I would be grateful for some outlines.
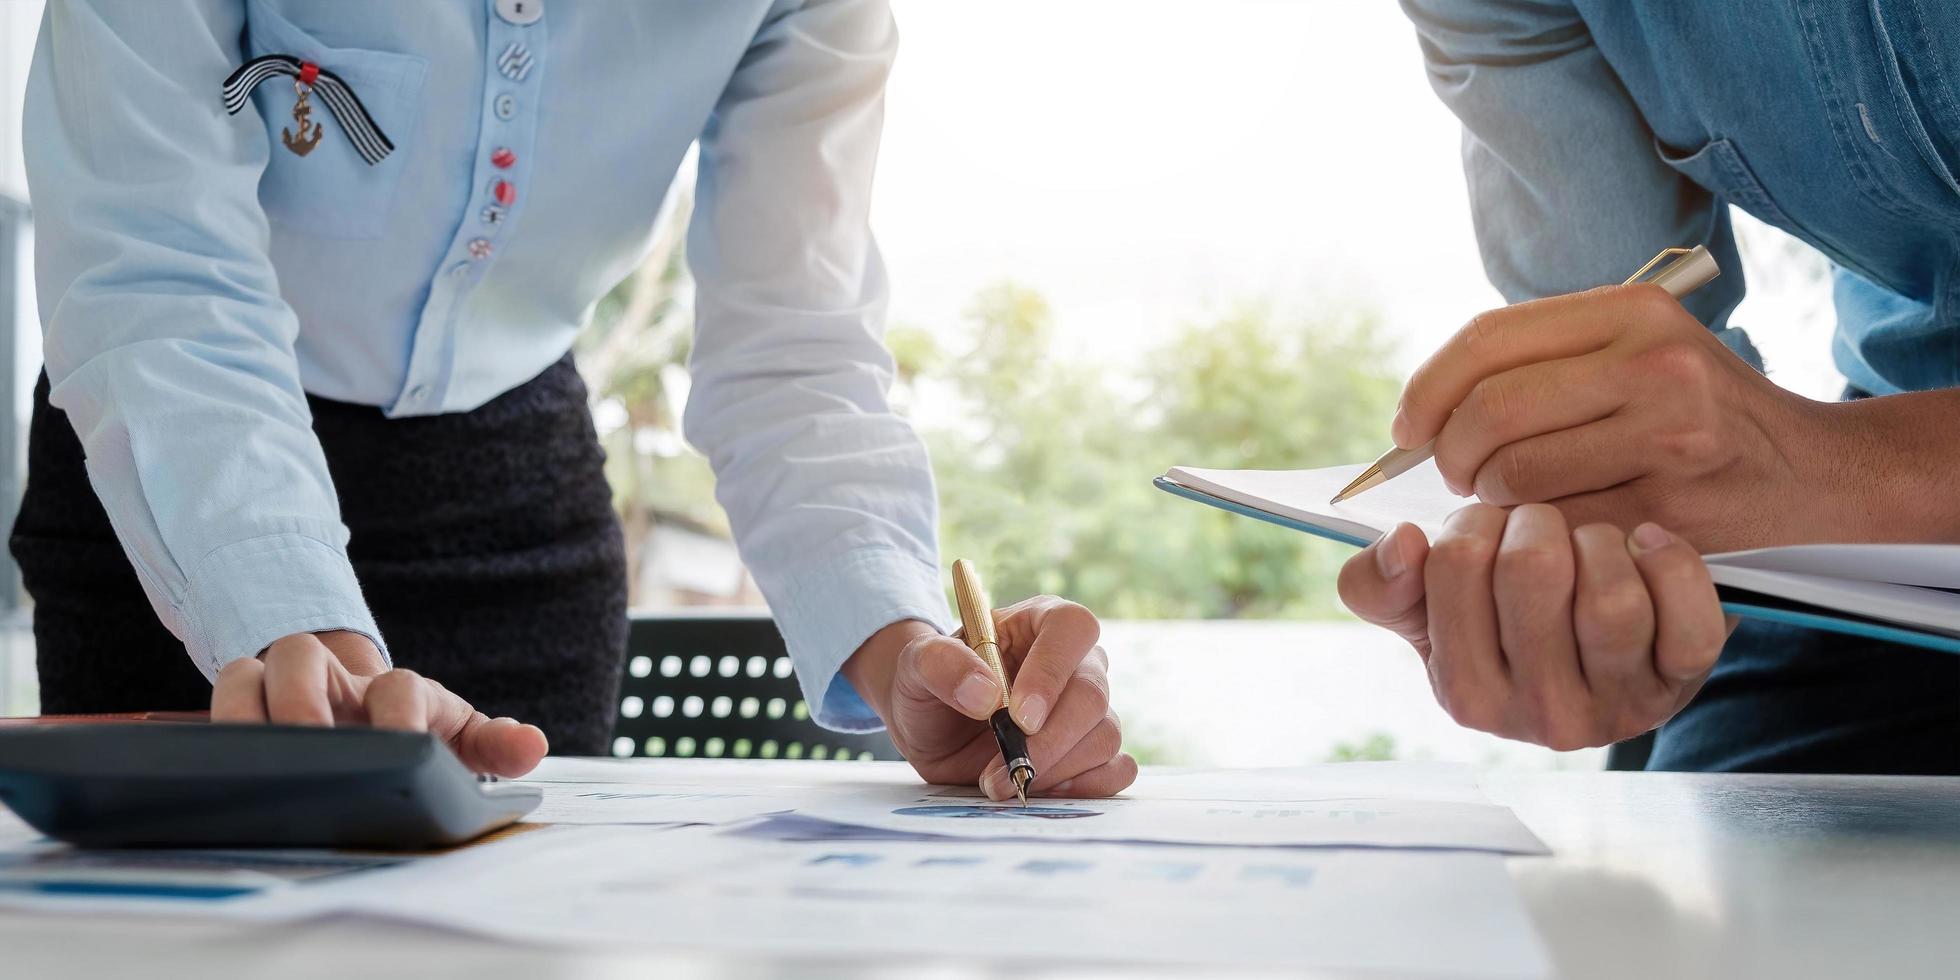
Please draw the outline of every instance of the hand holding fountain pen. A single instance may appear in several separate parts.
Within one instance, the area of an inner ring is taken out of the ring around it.
[[[1647,276],[1658,265],[1662,265],[1647,281],[1660,286],[1678,301],[1720,275],[1719,265],[1704,246],[1697,245],[1691,249],[1671,248],[1662,251],[1622,284],[1629,285]],[[1434,438],[1421,446],[1410,449],[1392,448],[1367,468],[1329,502],[1336,504],[1382,484],[1433,457]]]
[[[972,563],[965,559],[958,559],[952,565],[955,598],[962,623],[962,636],[966,644],[977,653],[993,672],[1001,690],[999,707],[988,719],[1022,806],[1026,807],[1028,788],[1037,775],[1029,756],[1025,734],[1010,716],[1010,684],[1001,656],[990,600]]]

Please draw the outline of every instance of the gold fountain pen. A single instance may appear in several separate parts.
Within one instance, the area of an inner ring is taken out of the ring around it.
[[[1646,277],[1650,271],[1660,266],[1647,281],[1660,286],[1678,300],[1716,278],[1720,272],[1719,265],[1705,247],[1699,245],[1692,248],[1670,248],[1662,251],[1622,284],[1629,285]],[[1390,449],[1332,498],[1330,503],[1337,504],[1380,485],[1431,458],[1434,453],[1434,439],[1421,446],[1406,450],[1396,447]]]
[[[1002,661],[990,600],[972,563],[965,559],[958,559],[952,565],[955,598],[963,626],[962,635],[967,645],[977,653],[993,672],[1001,691],[999,705],[989,720],[1021,805],[1026,807],[1028,788],[1037,776],[1028,753],[1025,734],[1011,717],[1009,680]]]

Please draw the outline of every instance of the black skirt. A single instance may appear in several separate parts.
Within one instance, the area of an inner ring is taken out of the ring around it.
[[[507,715],[542,726],[558,754],[602,754],[611,728],[626,637],[624,549],[582,383],[569,357],[473,412],[389,420],[378,408],[308,398],[351,537],[348,554],[395,663],[433,677],[492,716]],[[156,619],[87,479],[79,440],[64,413],[50,406],[45,375],[37,386],[29,438],[27,486],[10,544],[35,605],[34,628],[44,713],[205,709],[211,689],[182,646]]]

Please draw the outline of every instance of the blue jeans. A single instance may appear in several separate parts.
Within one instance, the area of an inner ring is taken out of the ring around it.
[[[1901,645],[1745,619],[1729,642],[1708,681],[1692,703],[1655,733],[1645,769],[1675,771],[1960,774],[1960,656]],[[1637,743],[1615,746],[1608,764],[1615,768],[1641,768]]]

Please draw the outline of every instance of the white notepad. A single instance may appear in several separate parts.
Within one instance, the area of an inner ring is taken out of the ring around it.
[[[1736,614],[1921,645],[1960,654],[1960,544],[1826,544],[1780,547],[1704,556],[1727,608]],[[1225,470],[1173,467],[1157,481],[1167,491],[1232,511],[1356,545],[1368,544],[1402,521],[1415,523],[1433,538],[1449,513],[1476,500],[1451,494],[1431,461],[1339,505],[1327,502],[1366,467],[1353,465],[1306,470]]]

